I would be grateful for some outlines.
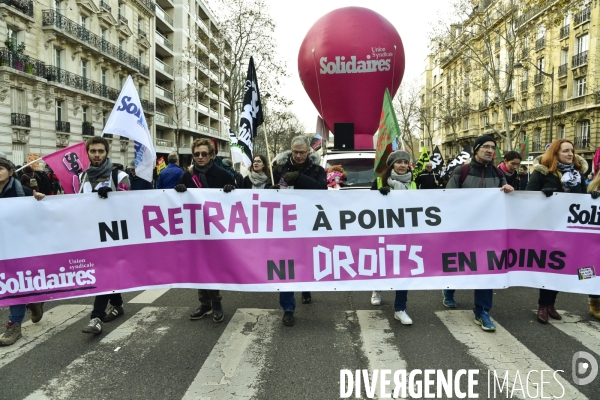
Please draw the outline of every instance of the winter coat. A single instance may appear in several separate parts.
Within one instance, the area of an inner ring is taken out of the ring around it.
[[[311,151],[308,156],[306,164],[293,184],[293,189],[320,189],[327,190],[326,174],[324,169],[320,166],[321,158],[319,154],[313,151]],[[281,184],[282,178],[288,172],[295,171],[290,159],[292,152],[289,150],[281,153],[276,156],[274,161],[273,174],[275,185]]]
[[[436,189],[440,188],[441,180],[439,174],[433,171],[431,172],[424,171],[419,174],[415,180],[418,189]]]
[[[243,178],[243,182],[242,183],[241,188],[246,189],[252,189],[253,187],[253,185],[249,177],[250,176],[247,176]],[[270,178],[269,180],[268,178],[264,188],[265,189],[269,189],[272,185]]]
[[[145,180],[137,176],[131,175],[129,178],[131,184],[130,189],[131,190],[148,190],[153,189],[153,187],[152,183]]]
[[[224,169],[218,166],[213,162],[212,166],[206,173],[206,177],[208,184],[208,188],[221,189],[226,185],[235,185],[235,182],[232,176]],[[198,188],[192,179],[193,173],[188,170],[184,172],[184,173],[177,183],[186,185],[187,188]]]
[[[538,156],[534,161],[534,170],[531,174],[527,185],[526,190],[531,191],[540,191],[544,188],[552,188],[560,192],[564,192],[564,189],[556,171],[553,173],[549,173],[548,168],[540,163],[542,156]],[[583,174],[588,168],[588,164],[586,160],[580,156],[577,156],[582,169],[578,171],[581,175],[581,183],[573,189],[570,193],[587,193],[586,189],[585,180]]]
[[[498,171],[491,162],[486,165],[478,162],[473,158],[469,164],[467,175],[461,187],[460,182],[460,177],[462,169],[462,165],[458,165],[454,169],[445,189],[460,188],[500,188],[508,183],[501,170],[500,173],[501,177],[499,176]]]
[[[31,189],[24,186],[16,179],[10,176],[9,181],[5,187],[0,192],[0,198],[22,197],[18,194],[22,192],[24,196],[32,196],[33,192]],[[17,189],[19,185],[22,190]]]
[[[169,163],[166,168],[163,169],[158,176],[157,185],[157,189],[170,189],[174,187],[179,181],[184,172],[176,163]]]

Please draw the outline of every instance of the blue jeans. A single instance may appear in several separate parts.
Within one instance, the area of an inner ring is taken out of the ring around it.
[[[399,311],[405,311],[406,309],[407,299],[407,295],[408,291],[406,290],[396,290],[396,293],[394,305],[394,309],[396,312]]]
[[[289,312],[287,311],[293,312],[295,311],[296,303],[294,295],[294,292],[280,292],[280,306],[283,308],[284,312]]]
[[[488,312],[491,310],[493,301],[493,289],[475,289],[474,292],[474,298],[475,306],[473,309],[474,315],[479,316],[483,311]],[[455,290],[445,290],[449,295],[454,296]]]
[[[9,309],[9,320],[10,322],[17,323],[21,324],[25,316],[26,312],[27,305],[25,304],[21,304],[23,305],[18,305],[10,306]]]

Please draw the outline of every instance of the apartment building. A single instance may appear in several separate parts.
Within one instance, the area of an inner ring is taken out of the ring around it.
[[[482,1],[462,24],[452,26],[447,36],[434,44],[435,51],[427,58],[428,65],[423,74],[421,92],[421,107],[430,117],[430,125],[435,137],[441,138],[442,152],[446,159],[453,157],[466,145],[472,143],[476,137],[485,134],[494,136],[502,149],[515,148],[528,139],[530,156],[541,155],[552,139],[565,138],[572,140],[578,153],[590,160],[600,142],[600,121],[596,116],[600,111],[599,62],[599,49],[594,45],[599,37],[600,7],[597,2],[588,2],[563,14],[558,24],[552,3],[537,9],[521,10],[516,0],[493,1]],[[512,141],[507,145],[507,130]]]
[[[178,120],[182,133],[180,140],[181,152],[191,157],[189,146],[194,138],[204,136],[218,139],[220,154],[228,153],[229,108],[224,105],[221,62],[228,61],[224,55],[226,49],[221,40],[217,41],[219,33],[213,17],[202,2],[160,0],[158,4],[148,0],[41,0],[36,2],[25,0],[0,0],[0,70],[0,122],[0,148],[17,166],[25,163],[30,153],[42,156],[95,135],[100,135],[127,76],[132,76],[142,102],[142,106],[159,156],[174,150],[174,132],[177,127],[173,122],[173,109],[177,99],[172,92],[192,82],[194,88],[207,89],[194,91],[179,107],[184,117]],[[111,161],[127,165],[133,158],[133,148],[130,139],[111,137]],[[187,69],[175,70],[191,45],[205,49],[202,58],[186,63]]]

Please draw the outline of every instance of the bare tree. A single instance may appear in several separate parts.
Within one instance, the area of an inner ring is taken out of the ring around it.
[[[417,160],[420,154],[419,143],[420,142],[418,134],[419,129],[420,114],[419,95],[417,82],[403,82],[400,86],[393,101],[394,110],[396,114],[401,133],[402,139],[412,156],[413,160]]]
[[[262,154],[267,156],[267,147],[265,141],[265,134],[267,135],[268,141],[268,147],[269,155],[273,157],[282,152],[289,149],[291,139],[296,136],[304,133],[305,127],[299,120],[295,114],[288,109],[278,110],[271,111],[268,107],[266,111],[265,119],[271,122],[267,125],[263,124],[259,130],[260,131],[255,140],[253,145],[255,154]]]

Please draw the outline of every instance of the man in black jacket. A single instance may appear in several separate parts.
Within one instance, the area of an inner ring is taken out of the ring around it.
[[[320,157],[318,153],[311,151],[310,142],[307,136],[301,135],[293,138],[291,142],[291,150],[281,153],[275,157],[275,165],[273,168],[273,176],[275,184],[271,189],[312,189],[327,190],[326,174],[324,170],[320,165]],[[284,311],[284,315],[282,320],[285,325],[290,326],[294,324],[295,299],[293,292],[280,292],[280,304]],[[306,304],[311,302],[311,292],[302,292],[302,302]]]
[[[415,181],[418,189],[436,189],[441,188],[441,179],[438,173],[433,170],[433,165],[431,162],[427,162],[425,166],[425,170],[420,173],[417,177]]]
[[[493,159],[496,149],[496,140],[489,136],[483,135],[476,139],[474,145],[474,156],[466,168],[460,165],[454,168],[452,175],[445,189],[460,188],[498,188],[505,193],[511,193],[514,189],[512,186],[508,185],[504,174],[493,165]],[[476,289],[474,295],[474,300],[475,306],[473,310],[475,315],[475,323],[481,326],[482,330],[494,332],[496,328],[488,313],[492,307],[493,299],[493,289]],[[443,304],[449,308],[456,308],[457,306],[454,300],[454,290],[443,290],[444,295]],[[463,168],[467,169],[466,177],[463,172]]]
[[[192,169],[185,171],[174,188],[178,192],[185,192],[189,188],[223,188],[224,193],[228,193],[235,188],[235,183],[231,175],[222,168],[217,166],[213,161],[215,157],[215,148],[213,142],[207,138],[201,138],[195,140],[192,145],[193,164]],[[199,300],[201,304],[199,308],[188,317],[192,320],[197,320],[212,313],[214,322],[223,322],[224,316],[221,301],[222,297],[219,290],[198,289]]]

